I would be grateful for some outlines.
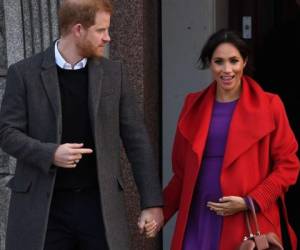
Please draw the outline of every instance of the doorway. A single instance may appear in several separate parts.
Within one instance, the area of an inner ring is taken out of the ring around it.
[[[249,59],[253,66],[252,75],[262,86],[266,90],[278,94],[281,98],[285,106],[290,124],[300,144],[300,111],[298,110],[300,106],[300,92],[296,90],[296,85],[300,83],[299,77],[300,65],[300,0],[294,0],[229,0],[229,28],[240,31],[245,36],[249,38],[247,40],[252,50],[252,58]],[[291,187],[286,196],[286,201],[290,223],[296,232],[299,239],[300,237],[300,207],[296,202],[300,195],[300,179],[299,177],[296,186]],[[300,156],[298,150],[298,157]]]

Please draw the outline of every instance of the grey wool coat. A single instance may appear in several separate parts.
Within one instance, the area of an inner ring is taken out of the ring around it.
[[[12,192],[10,204],[6,241],[6,250],[43,250],[51,199],[56,175],[56,170],[52,165],[54,153],[60,143],[62,130],[62,116],[59,86],[53,45],[46,51],[27,59],[21,61],[9,67],[5,93],[0,114],[0,145],[3,150],[17,159],[16,173],[8,184]],[[102,58],[103,59],[90,59],[88,63],[89,85],[89,111],[94,139],[101,201],[106,237],[110,250],[126,250],[130,248],[128,228],[124,204],[123,183],[120,173],[120,137],[122,140],[131,165],[140,195],[142,208],[162,206],[161,188],[158,174],[155,169],[151,147],[142,117],[137,108],[134,96],[128,83],[122,64]]]

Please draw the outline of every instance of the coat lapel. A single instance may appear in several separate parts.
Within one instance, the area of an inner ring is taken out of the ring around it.
[[[102,85],[103,72],[103,68],[101,66],[101,59],[98,59],[94,58],[96,59],[90,59],[88,63],[88,72],[89,86],[88,93],[89,99],[88,97],[89,103],[88,102],[89,107],[89,111],[91,122],[92,130],[96,132],[97,115],[101,93]]]
[[[181,119],[179,123],[179,129],[182,134],[189,142],[192,146],[193,151],[195,152],[198,158],[198,163],[200,164],[205,146],[210,123],[213,106],[214,103],[216,87],[214,83],[213,85],[202,92],[198,93],[192,101],[187,108],[185,113],[183,114]]]
[[[243,153],[249,149],[252,145],[256,143],[262,138],[274,130],[275,126],[270,108],[269,99],[266,94],[256,82],[249,77],[244,76],[242,81],[243,82],[241,95],[234,112],[229,130],[223,166],[225,169],[229,166]]]
[[[45,52],[44,61],[43,59],[42,66],[42,70],[41,75],[42,81],[50,103],[56,118],[59,124],[61,125],[61,102],[59,84],[57,70],[55,61],[54,50],[54,46],[50,46]]]
[[[255,81],[250,78],[245,76],[242,80],[243,82],[243,87],[240,98],[238,102],[232,118],[228,134],[226,149],[224,157],[223,167],[225,168],[231,165],[240,155],[246,151],[255,143],[269,133],[274,130],[275,126],[270,108],[269,99],[266,94]],[[205,147],[215,99],[216,87],[215,81],[212,85],[205,90],[197,94],[193,100],[188,105],[185,112],[179,122],[179,128],[181,133],[189,142],[192,146],[192,150],[196,153],[200,164]]]

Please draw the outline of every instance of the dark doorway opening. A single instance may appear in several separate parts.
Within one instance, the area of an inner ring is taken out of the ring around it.
[[[265,90],[279,94],[284,103],[290,123],[290,124],[300,144],[300,91],[297,91],[297,85],[300,85],[300,0],[229,0],[229,28],[237,30],[243,34],[243,29],[249,32],[244,34],[249,37],[247,40],[253,52],[253,57],[250,58],[254,67],[252,75],[262,86]],[[296,186],[291,187],[286,196],[286,201],[290,223],[295,230],[299,239],[300,237],[300,207],[299,203],[300,193],[300,179],[299,177]],[[247,22],[243,21],[243,17],[246,17]],[[251,21],[249,26],[249,16]],[[300,156],[298,150],[298,157]]]

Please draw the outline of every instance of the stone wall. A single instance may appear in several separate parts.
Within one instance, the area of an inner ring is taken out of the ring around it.
[[[0,77],[5,74],[5,71],[7,63],[6,49],[5,38],[5,30],[4,15],[3,0],[0,0],[0,56],[1,54],[0,61]],[[1,95],[1,91],[0,93]]]
[[[157,166],[158,168],[159,150],[159,97],[160,80],[158,63],[159,57],[159,12],[159,2],[150,0],[113,0],[115,11],[112,18],[110,58],[124,61],[127,65],[130,81],[137,93],[140,107],[144,113],[146,122],[154,145],[157,158]],[[26,57],[28,57],[45,49],[58,37],[57,8],[61,0],[0,0],[0,104],[4,90],[7,66]],[[138,234],[136,223],[139,215],[139,198],[129,165],[124,153],[122,158],[123,166],[123,175],[126,184],[125,191],[127,203],[133,250],[141,250],[160,249],[160,237],[153,240],[146,240]],[[4,242],[10,191],[4,186],[14,174],[15,160],[0,149],[0,250],[4,250]]]
[[[9,171],[8,167],[9,157],[7,154],[3,153],[0,148],[0,250],[4,250],[5,228],[6,228],[7,216],[8,203],[9,195],[6,187],[4,186],[10,177],[6,176]],[[6,51],[5,27],[4,16],[4,5],[3,0],[0,0],[0,104],[1,102],[5,85],[5,80],[7,60]]]
[[[156,166],[159,168],[160,148],[160,82],[160,40],[160,1],[154,0],[112,0],[115,10],[112,18],[111,29],[111,35],[112,41],[110,47],[110,58],[123,61],[127,67],[129,79],[137,94],[140,108],[143,111],[147,127],[150,134],[155,151],[157,162]],[[128,212],[130,220],[130,228],[132,236],[132,249],[146,250],[155,249],[160,249],[160,237],[150,240],[145,240],[138,232],[136,225],[139,214],[138,196],[128,162],[124,160],[124,168],[123,175],[126,185],[125,190]]]

